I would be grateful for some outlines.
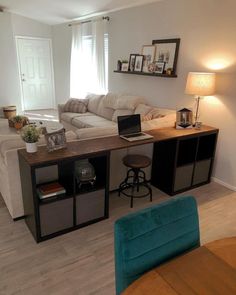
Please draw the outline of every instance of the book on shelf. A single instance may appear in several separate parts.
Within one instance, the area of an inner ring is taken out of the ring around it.
[[[40,185],[37,190],[38,195],[40,199],[45,199],[51,197],[60,195],[66,193],[66,191],[64,187],[57,182],[52,182],[54,183]]]

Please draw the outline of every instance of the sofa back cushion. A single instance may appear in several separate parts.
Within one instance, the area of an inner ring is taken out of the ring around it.
[[[68,100],[64,106],[63,111],[66,112],[81,113],[85,113],[87,111],[88,101],[89,103],[88,99],[74,99],[72,98]]]
[[[132,110],[124,109],[117,109],[119,110],[115,110],[114,115],[113,113],[112,121],[117,122],[117,117],[119,116],[132,115],[133,113],[133,111]]]
[[[93,113],[97,114],[99,103],[100,105],[101,99],[102,99],[104,95],[90,94],[88,94],[85,98],[89,100],[88,105],[88,111]]]
[[[112,109],[116,109],[116,104],[117,100],[119,97],[119,95],[117,94],[112,93],[108,93],[108,94],[104,96],[103,101],[104,107]]]
[[[96,114],[102,117],[111,121],[115,110],[113,108],[107,107],[106,108],[105,100],[106,96],[104,96],[100,101],[99,105],[98,106],[98,110],[97,108]]]
[[[126,109],[134,111],[138,105],[142,103],[143,104],[145,103],[145,99],[142,97],[136,96],[122,95],[117,98],[115,105],[115,109]]]

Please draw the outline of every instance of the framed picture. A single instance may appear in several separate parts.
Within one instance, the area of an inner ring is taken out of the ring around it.
[[[128,71],[129,65],[129,64],[127,61],[126,63],[122,63],[121,67],[121,71]]]
[[[138,54],[130,54],[129,63],[129,71],[134,71],[135,65],[135,59]]]
[[[65,130],[64,128],[60,130],[55,132],[50,133],[46,133],[45,136],[46,141],[47,145],[47,148],[49,152],[65,148],[66,146],[66,139],[65,134]]]
[[[165,62],[155,62],[155,68],[154,73],[161,74],[163,74],[165,66]]]
[[[156,48],[155,45],[144,45],[142,48],[142,55],[144,56],[143,65],[143,72],[149,72],[148,68],[149,64],[151,64],[154,60],[155,56],[155,52]]]
[[[169,39],[157,40],[153,40],[152,43],[156,47],[155,56],[155,61],[160,62],[165,62],[165,71],[171,72],[172,74],[176,74],[177,61],[178,57],[179,47],[180,43],[180,39],[179,38],[177,39]]]
[[[136,55],[135,60],[135,64],[134,71],[138,72],[142,72],[143,66],[143,62],[144,56],[142,55]]]

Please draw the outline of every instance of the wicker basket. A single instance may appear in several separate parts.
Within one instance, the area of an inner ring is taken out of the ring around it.
[[[5,106],[7,107],[3,107],[3,110],[4,116],[7,120],[8,119],[14,116],[16,116],[16,106]]]

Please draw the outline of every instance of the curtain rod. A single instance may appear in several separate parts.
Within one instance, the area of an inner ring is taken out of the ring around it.
[[[91,20],[86,20],[88,21],[76,22],[73,23],[67,25],[70,26],[71,26],[79,24],[83,24],[88,23],[93,21]],[[102,17],[102,20],[106,20],[109,21],[110,19],[110,17],[106,16]]]

